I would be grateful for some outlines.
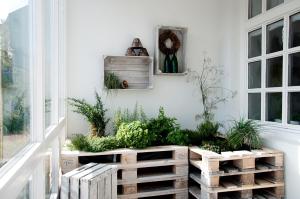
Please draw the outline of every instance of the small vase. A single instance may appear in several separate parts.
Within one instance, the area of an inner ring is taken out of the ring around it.
[[[172,63],[170,57],[170,56],[168,53],[165,58],[164,63],[163,72],[166,73],[172,73]]]
[[[173,53],[173,56],[171,60],[172,70],[173,73],[178,73],[178,60],[175,53],[174,55]]]

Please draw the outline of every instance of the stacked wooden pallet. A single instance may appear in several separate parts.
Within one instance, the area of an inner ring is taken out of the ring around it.
[[[188,147],[178,146],[161,146],[141,150],[123,149],[98,153],[90,153],[71,151],[62,151],[61,162],[63,173],[67,172],[89,162],[104,163],[108,165],[116,165],[118,178],[117,183],[117,193],[119,199],[126,199],[145,198],[149,197],[153,198],[163,196],[163,198],[169,198],[184,199],[188,198]]]
[[[252,198],[263,199],[278,199],[284,197],[283,160],[283,153],[278,151],[269,149],[246,151],[242,151],[226,152],[219,154],[209,151],[200,149],[199,147],[191,147],[189,151],[190,161],[190,172],[189,191],[191,196],[200,199],[225,199],[229,198],[248,199]]]

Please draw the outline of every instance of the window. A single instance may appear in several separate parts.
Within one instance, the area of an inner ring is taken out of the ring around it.
[[[29,39],[31,34],[30,30],[29,9],[28,1],[22,1],[22,3],[17,3],[9,1],[6,1],[1,9],[0,22],[0,57],[1,79],[0,95],[1,99],[0,105],[1,123],[4,126],[0,133],[0,167],[2,166],[18,152],[28,144],[30,140],[30,116],[31,104],[30,77],[31,65],[29,64],[30,58],[30,48]]]
[[[287,125],[291,126],[300,125],[300,27],[300,12],[283,15],[276,21],[260,24],[260,27],[248,32],[248,67],[247,71],[248,83],[248,118],[265,122],[270,122],[274,124]],[[284,1],[267,1],[269,7],[274,7]]]
[[[43,1],[37,0],[16,0],[12,1],[0,1],[0,67],[1,71],[0,104],[0,123],[5,127],[0,130],[0,198],[36,199],[47,198],[54,198],[58,196],[60,143],[65,131],[64,104],[59,105],[59,101],[65,101],[65,91],[59,91],[59,85],[65,85],[65,66],[62,60],[65,54],[57,55],[64,50],[64,46],[59,44],[64,42],[64,29],[62,21],[64,17],[64,0],[47,0]]]
[[[284,3],[284,0],[248,0],[248,19],[250,19],[261,14],[266,12],[267,11],[273,8],[278,6],[279,5]]]

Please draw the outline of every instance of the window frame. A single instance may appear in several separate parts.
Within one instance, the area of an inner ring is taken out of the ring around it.
[[[7,162],[4,166],[0,168],[0,195],[4,198],[16,198],[27,183],[29,178],[32,177],[30,188],[30,196],[34,199],[45,198],[45,155],[49,147],[51,147],[53,156],[51,163],[54,172],[51,176],[52,182],[51,198],[57,198],[59,189],[59,163],[61,146],[66,137],[66,111],[64,103],[59,103],[59,99],[65,99],[66,82],[65,73],[65,53],[62,55],[58,54],[65,51],[65,39],[64,35],[65,27],[65,0],[51,0],[53,12],[51,17],[53,22],[51,24],[54,28],[52,34],[55,44],[51,50],[54,54],[53,59],[55,68],[51,71],[53,78],[53,83],[51,83],[51,91],[55,106],[51,107],[53,121],[52,125],[45,129],[45,117],[44,113],[45,107],[45,77],[44,30],[43,11],[44,1],[36,0],[29,0],[29,18],[30,23],[29,27],[30,33],[30,64],[31,68],[30,75],[31,104],[34,104],[31,106],[30,135],[30,143]],[[61,118],[59,112],[63,112]]]
[[[289,48],[289,44],[290,16],[291,16],[300,12],[300,2],[295,1],[289,2],[284,1],[284,3],[266,11],[266,5],[263,9],[263,13],[248,20],[248,12],[245,17],[246,21],[244,27],[244,33],[242,37],[243,41],[244,41],[242,45],[245,50],[243,52],[244,61],[242,61],[243,65],[241,72],[244,79],[241,83],[243,91],[241,95],[241,113],[248,118],[248,93],[261,93],[261,119],[259,122],[263,125],[264,129],[272,130],[277,129],[286,132],[290,132],[300,134],[300,126],[294,125],[288,123],[288,92],[300,92],[300,86],[288,86],[288,64],[289,55],[295,53],[300,52],[300,46],[292,48]],[[266,26],[283,19],[284,24],[283,33],[283,51],[267,54],[266,47]],[[266,63],[267,59],[281,56],[283,56],[283,87],[267,88],[266,85]],[[266,121],[266,94],[269,92],[278,92],[278,91],[282,93],[282,123],[279,123]],[[262,27],[262,56],[252,58],[248,59],[248,33]],[[261,61],[262,65],[261,70],[262,75],[261,79],[262,87],[257,89],[248,89],[248,64],[256,61]],[[245,4],[245,10],[248,11],[248,5]],[[267,1],[263,0],[263,3]]]

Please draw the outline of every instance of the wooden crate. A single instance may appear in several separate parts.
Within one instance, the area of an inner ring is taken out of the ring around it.
[[[242,151],[226,152],[219,154],[209,151],[200,149],[199,147],[191,147],[189,151],[190,165],[190,191],[189,189],[190,194],[198,198],[218,199],[223,198],[247,198],[258,197],[263,197],[263,194],[270,195],[275,198],[280,198],[284,197],[284,186],[283,163],[283,153],[279,151],[268,149],[248,151]]]
[[[63,199],[70,199],[68,198],[75,199],[117,199],[117,171],[115,166],[102,164],[90,163],[85,165],[63,175],[61,179],[61,191],[60,198]]]
[[[153,59],[152,57],[144,56],[105,56],[104,59],[104,75],[107,75],[107,73],[113,73],[119,78],[120,82],[124,81],[125,80],[127,81],[129,86],[128,89],[149,89],[153,88]]]
[[[181,198],[179,199],[187,198],[188,190],[188,147],[180,146],[159,146],[157,147],[153,147],[141,150],[127,149],[121,149],[98,153],[90,153],[74,151],[63,151],[61,157],[62,172],[64,173],[68,171],[90,162],[104,163],[110,165],[116,165],[118,178],[117,185],[118,183],[118,198],[123,199],[151,197],[170,195],[175,198]]]

